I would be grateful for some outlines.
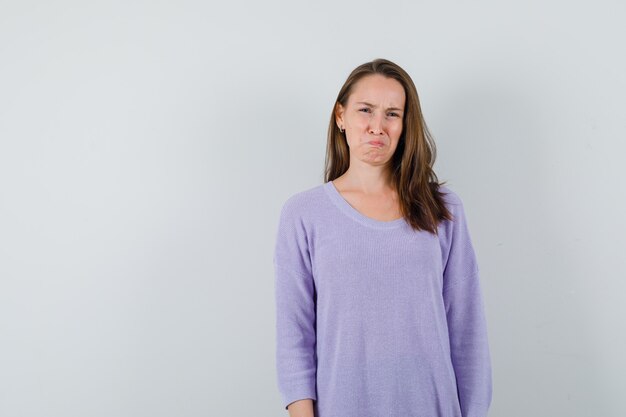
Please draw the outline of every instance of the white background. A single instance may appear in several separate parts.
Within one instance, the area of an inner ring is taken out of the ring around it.
[[[321,183],[328,122],[336,94],[353,67],[381,56],[399,64],[414,78],[425,117],[437,143],[436,173],[463,199],[480,264],[495,379],[490,417],[625,416],[626,335],[624,331],[626,262],[625,133],[626,62],[624,49],[626,7],[622,1],[323,2],[47,1],[0,1],[0,415],[4,417],[284,416],[275,382],[274,300],[272,254],[279,209],[288,196]]]

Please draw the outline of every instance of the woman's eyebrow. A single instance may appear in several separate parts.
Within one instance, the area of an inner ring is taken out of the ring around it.
[[[355,104],[364,104],[370,107],[377,107],[372,104],[367,102],[360,101],[362,102],[358,102]],[[394,110],[403,111],[403,109],[395,107],[390,107],[386,109],[389,110]]]

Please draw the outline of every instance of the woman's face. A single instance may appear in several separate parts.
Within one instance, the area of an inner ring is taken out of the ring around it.
[[[391,158],[396,148],[403,129],[403,119],[405,103],[405,95],[404,88],[397,80],[378,74],[362,77],[354,86],[345,108],[338,102],[336,116],[338,126],[344,128],[351,159],[357,158],[361,161],[373,165],[385,165]]]

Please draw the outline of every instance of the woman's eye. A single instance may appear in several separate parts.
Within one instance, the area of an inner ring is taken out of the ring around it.
[[[368,112],[371,110],[368,108],[362,108],[360,109],[359,110],[359,111],[364,112]],[[394,112],[392,112],[390,113],[388,114],[394,117],[399,117],[399,114]]]

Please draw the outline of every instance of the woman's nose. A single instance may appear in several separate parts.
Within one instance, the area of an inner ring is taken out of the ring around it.
[[[378,134],[382,132],[382,117],[378,116],[373,116],[370,120],[370,133],[374,134]]]

